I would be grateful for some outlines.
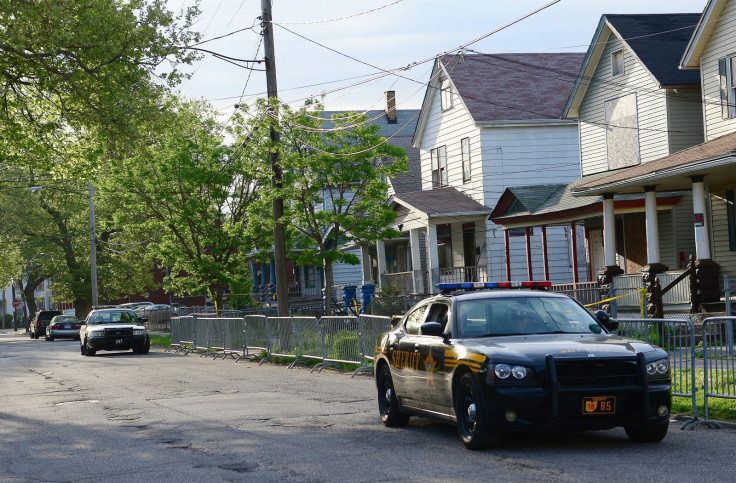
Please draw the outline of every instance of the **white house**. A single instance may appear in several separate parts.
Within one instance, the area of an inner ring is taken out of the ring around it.
[[[570,227],[553,227],[548,230],[504,230],[487,218],[506,187],[539,184],[552,181],[566,183],[580,176],[577,122],[561,118],[562,111],[583,59],[583,54],[571,53],[533,54],[460,54],[438,58],[435,62],[422,105],[413,141],[421,156],[421,191],[395,194],[393,201],[397,216],[395,226],[407,235],[401,241],[378,241],[379,267],[383,282],[421,293],[432,290],[436,283],[447,280],[549,279],[556,282],[572,281],[571,268],[575,264],[585,273],[584,261],[572,251]],[[384,249],[389,250],[406,267],[397,274],[379,254]]]

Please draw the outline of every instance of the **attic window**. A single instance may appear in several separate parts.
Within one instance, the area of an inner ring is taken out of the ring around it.
[[[446,146],[442,146],[431,150],[432,178],[433,188],[440,188],[448,185],[447,160],[447,153]]]
[[[444,111],[453,108],[453,100],[452,89],[450,81],[448,77],[442,77],[440,80],[441,109]]]
[[[623,50],[619,50],[611,53],[611,63],[612,77],[620,76],[624,74],[624,59]]]

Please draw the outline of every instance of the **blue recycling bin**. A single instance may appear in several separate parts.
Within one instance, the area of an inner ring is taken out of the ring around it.
[[[375,284],[363,284],[361,287],[361,306],[360,313],[362,314],[366,313],[367,308],[370,304],[373,297],[375,293]]]
[[[356,292],[357,286],[348,285],[343,287],[345,313],[349,313],[354,308],[354,304],[357,304],[356,297]]]

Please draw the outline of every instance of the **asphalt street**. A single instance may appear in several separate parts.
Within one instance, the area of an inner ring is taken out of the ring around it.
[[[99,352],[94,358],[81,356],[77,341],[63,340],[48,342],[0,330],[0,481],[222,481],[297,482],[450,481],[732,481],[736,465],[733,457],[734,429],[716,430],[700,424],[691,431],[679,430],[680,423],[672,422],[667,436],[661,444],[632,444],[621,429],[596,432],[512,436],[491,450],[476,452],[465,450],[454,427],[423,419],[413,419],[407,428],[384,428],[377,414],[374,379],[327,370],[311,373],[307,368],[218,359],[166,352],[155,346],[149,355]]]

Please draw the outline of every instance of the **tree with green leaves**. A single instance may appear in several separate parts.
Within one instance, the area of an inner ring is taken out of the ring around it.
[[[303,109],[294,114],[283,113],[282,138],[285,142],[281,160],[285,175],[285,199],[289,201],[288,226],[295,251],[289,256],[298,264],[324,266],[327,312],[331,310],[333,275],[333,265],[338,262],[358,265],[360,261],[355,255],[343,250],[344,244],[396,237],[400,234],[387,226],[396,218],[387,198],[387,179],[407,171],[407,158],[403,149],[390,144],[379,134],[380,126],[368,122],[366,116],[358,113],[335,114],[328,123],[319,117],[322,112]]]
[[[198,40],[198,34],[188,31],[198,11],[197,6],[176,14],[166,10],[166,2],[159,0],[134,0],[122,2],[117,0],[0,0],[0,148],[5,162],[22,166],[32,164],[47,171],[81,172],[105,159],[101,154],[121,149],[132,136],[139,121],[149,119],[158,111],[161,92],[182,80],[176,68],[180,63],[190,63],[198,54],[185,47]]]
[[[270,182],[270,171],[257,141],[267,134],[258,122],[247,123],[240,112],[235,113],[226,129],[219,123],[215,111],[203,101],[189,101],[170,98],[167,102],[170,106],[165,113],[168,129],[153,132],[147,147],[110,167],[107,172],[105,190],[117,190],[118,206],[117,223],[146,242],[149,258],[157,261],[170,270],[164,281],[166,289],[181,295],[208,293],[218,309],[223,308],[223,294],[234,286],[243,289],[251,285],[247,256],[258,244],[267,245],[269,241],[268,199],[265,195]],[[239,140],[234,144],[227,144],[226,137]]]

